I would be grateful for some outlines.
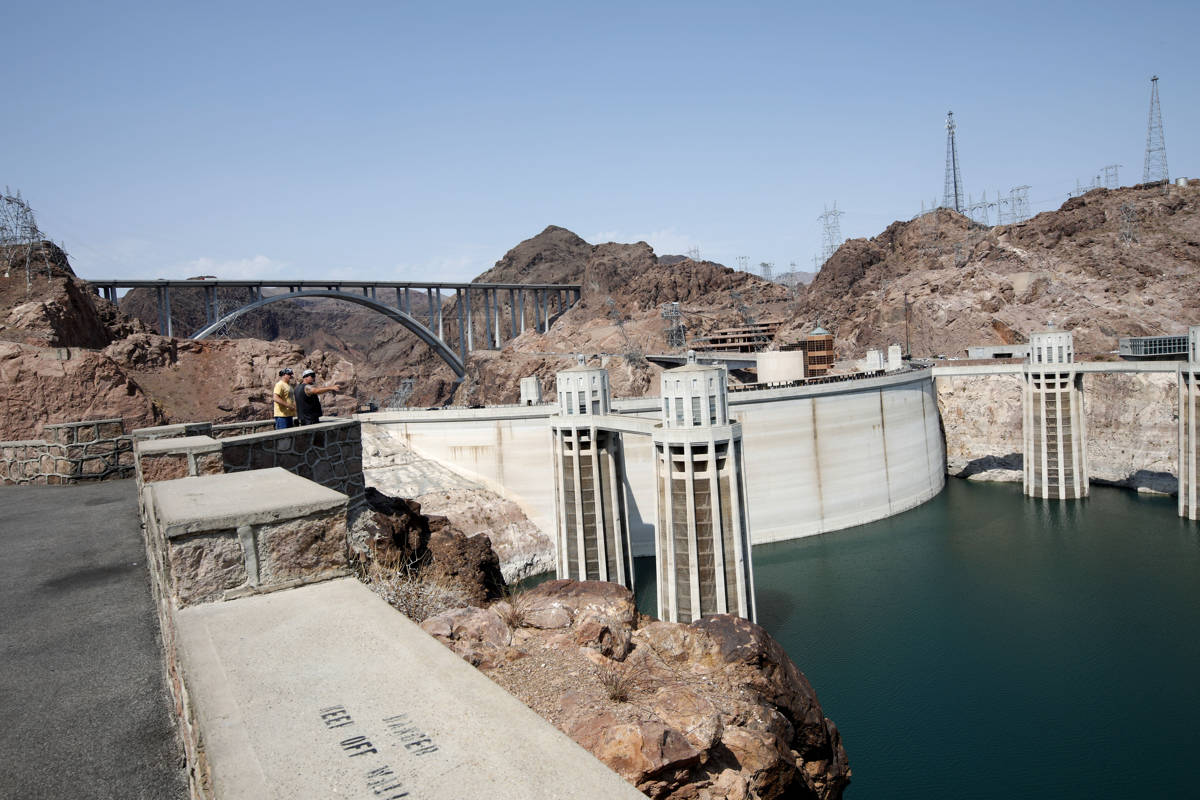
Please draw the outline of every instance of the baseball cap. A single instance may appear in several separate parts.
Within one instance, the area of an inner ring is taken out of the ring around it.
[[[305,369],[302,374],[302,377],[315,376],[316,374],[314,370],[310,369]]]
[[[289,368],[284,368],[279,371],[279,376],[288,375],[294,375],[293,369]]]

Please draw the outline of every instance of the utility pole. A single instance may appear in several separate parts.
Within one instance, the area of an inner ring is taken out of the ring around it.
[[[1167,160],[1157,82],[1160,78],[1156,75],[1151,78],[1152,86],[1144,167],[1143,183],[1166,183],[1169,179]]]

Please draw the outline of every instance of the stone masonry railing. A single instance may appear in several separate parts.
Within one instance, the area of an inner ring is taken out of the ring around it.
[[[0,442],[0,484],[68,484],[131,477],[134,473],[133,439],[125,433],[123,419],[115,418],[44,425],[44,440],[33,440]]]
[[[358,420],[336,420],[302,427],[214,438],[214,426],[203,424],[176,425],[136,430],[133,435],[137,442],[136,463],[139,484],[183,477],[238,472],[278,466],[348,496],[351,508],[356,508],[365,500],[365,483],[362,471],[360,426]]]

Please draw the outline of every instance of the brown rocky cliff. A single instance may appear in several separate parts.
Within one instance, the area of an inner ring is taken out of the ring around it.
[[[859,356],[866,348],[905,342],[905,295],[908,301],[908,334],[914,355],[963,355],[967,346],[1021,342],[1051,321],[1074,332],[1077,352],[1089,359],[1116,350],[1118,336],[1178,333],[1200,319],[1200,187],[1200,180],[1185,186],[1150,186],[1095,190],[1022,223],[986,228],[944,208],[909,222],[895,222],[876,238],[847,241],[832,257],[794,306],[796,317],[783,337],[796,340],[817,319],[835,332],[840,357]]]
[[[630,592],[617,584],[555,580],[487,609],[457,610],[427,619],[421,627],[462,655],[652,798],[715,800],[722,798],[841,798],[851,774],[837,727],[823,715],[815,691],[779,645],[760,626],[732,616],[718,616],[688,625],[655,621],[638,615]]]

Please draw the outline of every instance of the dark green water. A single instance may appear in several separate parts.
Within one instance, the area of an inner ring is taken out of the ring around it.
[[[1065,503],[1025,499],[1018,485],[975,484],[952,479],[937,499],[895,518],[831,534],[754,548],[759,623],[780,641],[813,684],[827,715],[839,725],[854,773],[849,798],[1200,798],[1200,525],[1177,518],[1174,499],[1146,498],[1125,490],[1093,487],[1090,499]],[[638,604],[654,613],[653,559],[638,559]]]

